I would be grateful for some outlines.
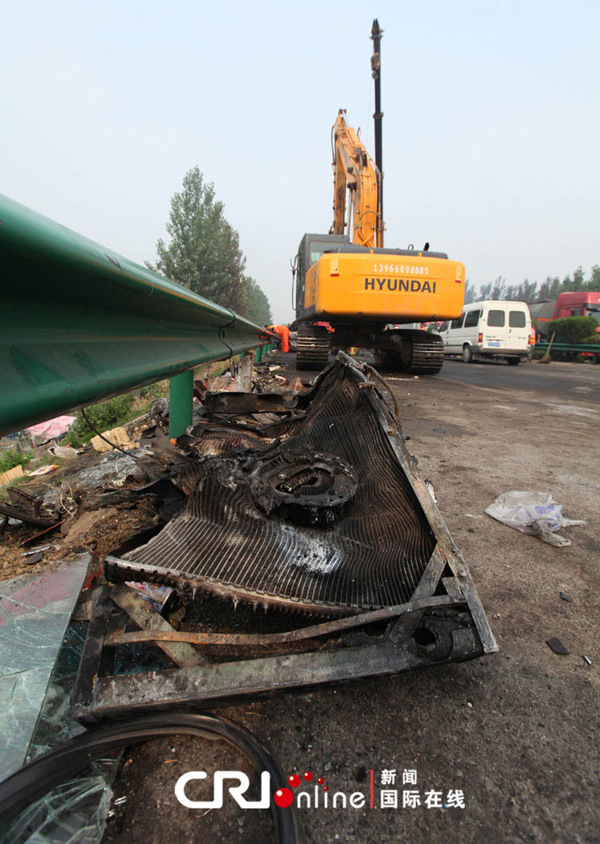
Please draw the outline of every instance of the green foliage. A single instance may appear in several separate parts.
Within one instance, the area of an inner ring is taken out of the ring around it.
[[[464,295],[464,304],[470,304],[474,302],[476,298],[475,286],[467,281],[465,282]]]
[[[182,191],[174,194],[171,200],[170,221],[166,227],[171,239],[168,245],[161,239],[157,242],[158,259],[155,267],[147,263],[151,269],[155,269],[170,279],[215,302],[230,308],[251,319],[250,312],[262,316],[266,306],[256,291],[260,291],[269,312],[268,301],[254,280],[243,274],[246,262],[239,243],[239,235],[225,219],[223,203],[215,200],[214,185],[204,181],[203,175],[198,167],[193,167],[184,177]]]
[[[0,475],[18,465],[26,466],[33,457],[33,452],[23,452],[16,448],[12,448],[4,452],[0,453]]]
[[[118,426],[133,417],[129,416],[135,398],[133,393],[128,393],[110,399],[85,409],[86,414],[90,421],[100,433]],[[71,427],[68,438],[73,446],[77,447],[89,442],[96,432],[91,429],[83,417],[81,409],[77,413],[77,418]]]
[[[244,310],[241,312],[243,316],[259,325],[264,326],[271,324],[272,320],[272,315],[269,301],[266,295],[254,279],[247,277],[246,305]]]
[[[559,277],[548,277],[538,287],[538,282],[530,282],[527,278],[519,285],[507,285],[505,280],[500,276],[493,282],[481,285],[480,293],[477,299],[502,299],[516,301],[523,301],[529,304],[546,299],[556,299],[561,292],[600,292],[600,265],[593,265],[587,280],[582,266],[574,270],[572,274],[567,276],[561,281]],[[474,297],[471,301],[476,301]]]
[[[548,326],[548,338],[552,338],[553,333],[556,332],[556,342],[573,343],[582,343],[587,342],[587,338],[594,335],[598,324],[594,317],[570,317],[551,321]]]
[[[135,391],[117,396],[92,406],[86,408],[85,412],[90,421],[100,433],[123,425],[148,411],[156,398],[168,395],[168,381],[163,380],[143,387]],[[89,427],[80,410],[66,438],[74,447],[78,447],[89,442],[96,433]]]

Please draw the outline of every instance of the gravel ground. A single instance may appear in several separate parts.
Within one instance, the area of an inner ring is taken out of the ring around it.
[[[553,393],[464,385],[441,379],[392,376],[389,382],[399,399],[403,429],[424,477],[433,483],[441,512],[466,559],[499,644],[499,653],[467,663],[439,666],[400,676],[275,697],[219,711],[252,730],[266,742],[286,773],[312,771],[335,791],[368,793],[371,769],[375,785],[375,808],[300,809],[307,841],[322,844],[339,841],[366,844],[392,842],[600,842],[598,707],[600,545],[597,535],[599,521],[600,457],[598,406],[588,398],[563,404]],[[172,795],[176,779],[187,770],[248,769],[247,764],[221,743],[183,738],[151,742],[130,752],[115,791],[128,799],[118,808],[104,840],[114,843],[205,841],[265,842],[273,839],[268,812],[240,810],[229,801],[222,810],[194,811],[183,808]],[[514,489],[548,490],[563,506],[566,517],[587,519],[587,526],[563,529],[573,545],[558,549],[504,526],[485,515],[484,509],[502,492]],[[464,808],[426,808],[425,792],[441,792],[445,804],[450,790],[464,792]],[[399,808],[380,808],[382,772],[396,770],[396,782],[384,788],[400,792]],[[402,808],[402,790],[419,791],[421,806]],[[571,653],[557,656],[545,642],[557,636]],[[417,771],[417,785],[402,785],[403,771]]]

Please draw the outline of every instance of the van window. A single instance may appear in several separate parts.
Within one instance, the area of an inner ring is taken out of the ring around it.
[[[472,327],[477,326],[481,314],[481,310],[475,310],[467,312],[464,327]]]
[[[488,317],[487,322],[488,326],[497,327],[505,327],[505,312],[502,310],[490,310],[488,313]]]
[[[440,333],[445,331],[449,329],[450,324],[447,320],[441,324],[437,330]]]
[[[451,321],[450,326],[451,329],[456,329],[461,328],[463,321],[464,316],[462,316],[457,319]]]
[[[524,328],[526,325],[526,314],[522,311],[509,311],[509,326],[517,328]]]

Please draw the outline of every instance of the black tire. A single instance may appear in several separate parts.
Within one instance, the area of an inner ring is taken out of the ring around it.
[[[520,358],[516,357],[511,357],[507,358],[507,364],[510,366],[517,366],[520,362]]]
[[[473,353],[470,345],[466,345],[463,347],[462,358],[463,362],[468,363],[473,363]]]

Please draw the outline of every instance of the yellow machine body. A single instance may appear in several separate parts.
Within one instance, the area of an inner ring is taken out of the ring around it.
[[[412,255],[379,254],[375,250],[367,252],[324,253],[306,272],[303,303],[299,302],[300,318],[322,319],[334,324],[338,321],[405,324],[415,322],[453,319],[461,316],[464,297],[465,269],[461,262],[417,252]]]

